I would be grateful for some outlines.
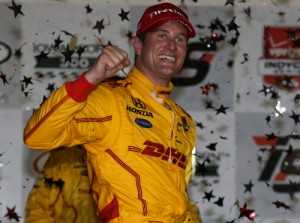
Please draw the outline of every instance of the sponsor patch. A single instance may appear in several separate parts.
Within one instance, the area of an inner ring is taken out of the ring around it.
[[[88,170],[83,170],[81,173],[82,176],[88,176]]]
[[[135,121],[135,123],[142,127],[143,128],[152,128],[152,123],[149,121],[145,119],[140,118],[136,118]]]

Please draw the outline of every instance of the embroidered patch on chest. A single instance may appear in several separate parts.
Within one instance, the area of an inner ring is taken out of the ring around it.
[[[152,128],[152,123],[149,121],[145,119],[141,118],[136,118],[135,121],[135,123],[139,125],[140,127],[145,128]]]

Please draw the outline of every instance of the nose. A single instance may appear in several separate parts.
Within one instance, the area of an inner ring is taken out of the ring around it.
[[[169,49],[173,51],[176,50],[176,39],[169,39],[167,46],[168,48]]]

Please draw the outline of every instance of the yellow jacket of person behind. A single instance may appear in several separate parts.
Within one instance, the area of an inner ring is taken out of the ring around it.
[[[29,147],[37,149],[51,149],[61,146],[70,146],[83,143],[87,151],[87,159],[94,197],[97,203],[98,215],[103,223],[147,223],[154,222],[159,223],[184,222],[195,223],[201,222],[195,207],[190,201],[186,191],[191,172],[191,156],[196,137],[195,126],[192,118],[169,98],[173,85],[171,84],[167,87],[157,87],[134,67],[133,67],[125,79],[116,81],[106,81],[97,86],[90,86],[83,75],[75,81],[67,83],[50,96],[34,114],[28,122],[24,134],[24,141]]]
[[[61,148],[50,151],[50,154],[41,172],[38,176],[33,187],[28,196],[25,209],[25,218],[24,223],[82,223],[86,222],[91,223],[101,223],[96,213],[96,206],[92,196],[91,189],[87,173],[86,156],[84,149],[78,146],[75,146],[71,148]]]

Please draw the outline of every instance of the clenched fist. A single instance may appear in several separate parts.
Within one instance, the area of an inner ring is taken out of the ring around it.
[[[128,58],[128,54],[124,51],[116,46],[113,46],[109,45],[104,48],[94,64],[86,73],[86,78],[90,83],[94,84],[98,84],[105,79],[113,76],[117,74],[117,72],[121,70],[130,65],[130,61]]]

